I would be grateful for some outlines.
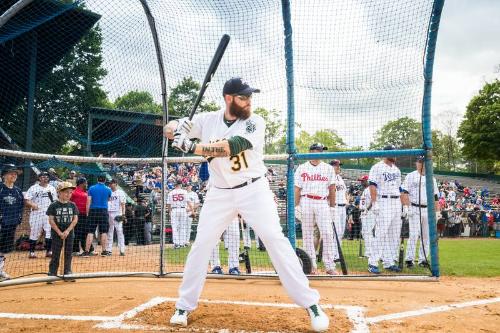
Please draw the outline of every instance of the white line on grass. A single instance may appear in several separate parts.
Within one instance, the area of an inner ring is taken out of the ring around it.
[[[411,317],[421,316],[427,314],[441,312],[445,312],[457,309],[469,307],[489,304],[496,303],[500,302],[500,297],[495,298],[473,301],[465,302],[433,307],[428,307],[416,310],[397,313],[365,318],[366,322],[370,324],[376,323],[389,320],[399,319]]]

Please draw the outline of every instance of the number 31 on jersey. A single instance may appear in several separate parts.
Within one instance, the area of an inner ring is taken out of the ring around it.
[[[231,162],[232,163],[231,168],[234,172],[237,172],[241,170],[242,169],[246,169],[248,168],[248,164],[245,156],[245,152],[243,151],[239,153],[239,154],[231,156],[229,158]]]

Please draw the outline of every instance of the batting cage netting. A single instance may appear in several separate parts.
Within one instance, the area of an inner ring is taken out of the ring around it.
[[[206,159],[180,153],[161,135],[166,122],[188,116],[198,95],[210,63],[222,35],[230,35],[229,44],[196,112],[216,112],[225,108],[221,87],[231,77],[239,77],[261,91],[252,95],[252,111],[265,119],[264,149],[268,181],[275,196],[283,232],[289,238],[307,274],[324,277],[337,275],[407,277],[439,276],[435,219],[433,199],[430,118],[430,99],[433,58],[443,0],[381,1],[232,1],[88,0],[84,1],[32,0],[5,0],[0,3],[0,151],[2,167],[0,270],[12,278],[41,274],[121,275],[147,273],[162,275],[181,273],[193,242],[210,179]],[[235,216],[211,254],[207,269],[214,276],[240,273],[258,277],[276,275],[265,247],[244,216]],[[56,222],[71,223],[73,214],[80,217],[73,234],[63,242],[51,229],[47,209]],[[100,186],[109,189],[111,198],[106,207],[87,205],[88,194]],[[76,186],[70,199],[79,211],[52,208],[67,187]],[[417,178],[406,175],[424,164],[426,172]],[[15,185],[23,192],[18,198]]]

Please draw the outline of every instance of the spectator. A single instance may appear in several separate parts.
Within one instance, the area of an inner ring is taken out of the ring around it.
[[[134,208],[135,225],[136,237],[136,241],[137,245],[145,245],[145,236],[144,238],[145,232],[146,216],[148,213],[147,203],[144,199],[139,199],[137,204]]]
[[[58,184],[62,181],[58,176],[54,168],[49,168],[48,172],[49,176],[49,184],[53,186],[55,188],[57,188]]]
[[[6,280],[10,278],[4,269],[6,255],[14,250],[14,241],[16,228],[21,223],[23,210],[25,203],[21,189],[14,185],[20,171],[19,169],[12,164],[8,164],[3,167],[1,175],[3,181],[0,185],[0,268],[0,281]]]
[[[285,186],[283,181],[280,181],[279,185],[278,186],[278,190],[277,197],[281,200],[286,200],[287,194]]]
[[[90,257],[90,246],[91,246],[96,228],[100,234],[101,242],[100,241],[101,249],[101,256],[108,256],[106,248],[107,242],[107,232],[109,231],[108,208],[108,203],[112,194],[111,189],[104,184],[106,179],[103,175],[97,177],[98,183],[89,188],[88,195],[87,207],[89,207],[88,223],[89,227],[87,231],[86,247],[85,252],[81,255],[84,257]]]
[[[72,183],[72,185],[76,187],[77,179],[77,175],[76,171],[72,170],[73,171],[70,171],[69,175],[66,180],[67,181],[71,183]]]
[[[129,245],[131,239],[134,238],[137,243],[136,233],[137,235],[136,227],[135,229],[136,225],[134,215],[134,207],[132,203],[126,203],[125,208],[125,215],[127,223],[125,224],[124,225],[124,230],[125,246]]]
[[[64,275],[72,274],[71,266],[72,258],[72,251],[74,235],[73,230],[78,221],[78,210],[75,204],[70,201],[73,189],[76,188],[69,182],[61,182],[58,187],[57,190],[59,196],[57,200],[50,204],[47,210],[47,214],[49,217],[49,222],[52,228],[52,250],[53,254],[50,262],[48,276],[56,276],[58,271],[60,255],[63,248],[64,252]]]
[[[86,178],[81,177],[76,180],[76,187],[72,194],[70,199],[76,206],[79,212],[78,217],[78,222],[74,230],[73,254],[76,255],[80,253],[80,247],[83,253],[85,250],[86,241],[87,235],[87,230],[89,230],[88,219],[88,213],[87,200],[88,202],[87,186],[88,184]],[[94,249],[92,244],[89,252],[92,253]]]
[[[450,206],[454,206],[456,202],[456,192],[452,189],[451,188],[448,192],[447,200]]]

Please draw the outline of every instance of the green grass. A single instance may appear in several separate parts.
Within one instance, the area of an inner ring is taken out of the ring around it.
[[[486,239],[440,239],[439,244],[439,253],[441,276],[448,276],[491,277],[500,276],[500,239],[484,238]],[[343,240],[343,251],[347,263],[349,274],[367,274],[367,259],[358,257],[359,251],[359,241],[355,241]],[[255,242],[253,242],[253,248],[249,251],[252,267],[256,270],[273,271],[270,259],[266,252],[261,252],[255,248]],[[190,248],[174,249],[166,249],[166,265],[173,264],[179,265],[184,263]],[[402,273],[407,274],[430,275],[429,269],[417,268],[410,270],[405,268]],[[225,252],[222,241],[220,244],[220,261],[227,271],[227,250]],[[297,246],[302,248],[302,241],[298,239]],[[244,271],[244,264],[240,264],[241,271]],[[317,267],[323,268],[322,262]]]

